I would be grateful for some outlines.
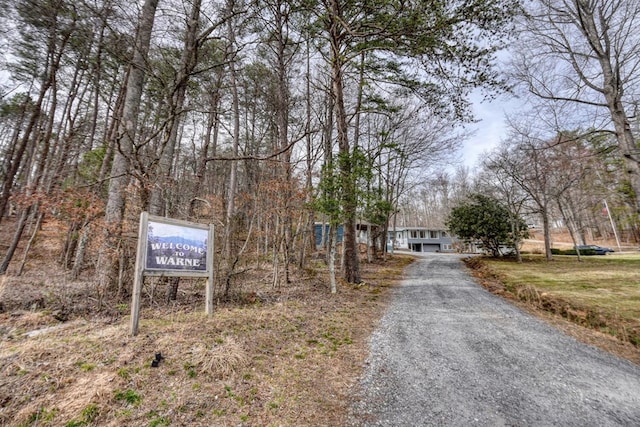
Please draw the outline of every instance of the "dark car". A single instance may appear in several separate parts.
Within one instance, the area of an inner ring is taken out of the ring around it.
[[[607,247],[603,247],[596,245],[583,245],[575,247],[581,252],[590,251],[594,251],[596,255],[605,255],[609,252],[614,253],[612,252],[616,252],[612,249]]]

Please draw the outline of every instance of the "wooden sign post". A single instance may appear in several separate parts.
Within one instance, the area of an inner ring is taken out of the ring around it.
[[[160,217],[150,215],[146,212],[142,212],[140,220],[133,292],[131,310],[131,332],[133,336],[137,335],[139,323],[141,293],[145,276],[188,277],[207,277],[205,309],[207,315],[213,315],[214,270],[213,265],[214,241],[214,228],[212,224],[206,225]]]

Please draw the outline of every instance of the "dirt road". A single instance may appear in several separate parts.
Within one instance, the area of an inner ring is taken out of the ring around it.
[[[395,290],[393,300],[371,342],[371,352],[350,418],[349,426],[640,426],[640,367],[578,342],[486,291],[471,279],[458,255],[426,254],[406,270],[408,278]]]

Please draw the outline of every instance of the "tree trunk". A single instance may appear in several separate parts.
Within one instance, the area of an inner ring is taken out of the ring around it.
[[[305,75],[305,110],[306,118],[305,129],[306,151],[305,162],[306,166],[305,173],[305,202],[306,206],[311,206],[313,201],[313,168],[314,162],[313,157],[311,127],[312,108],[311,101],[311,82],[310,43],[308,39],[306,42],[306,52],[305,62],[306,66]],[[307,256],[307,250],[310,254],[315,251],[315,229],[314,225],[315,219],[315,213],[313,208],[307,209],[306,224],[303,228],[303,234],[298,263],[298,268],[303,269],[305,265]]]
[[[337,242],[338,233],[337,232],[337,227],[331,225],[331,232],[329,249],[328,254],[328,266],[330,278],[330,290],[332,294],[337,293],[336,270],[335,266],[336,262]]]
[[[2,264],[0,264],[0,275],[5,274],[13,257],[20,241],[20,239],[25,228],[31,209],[32,208],[28,207],[23,210],[17,225],[14,235],[13,239],[7,251],[3,260]]]
[[[20,137],[20,132],[28,110],[34,107],[29,107],[29,97],[25,97],[25,101],[21,106],[21,114],[17,123],[15,124],[14,133],[11,139],[9,152],[7,153],[3,167],[2,184],[0,187],[0,223],[5,215],[14,180],[23,158],[30,137],[26,134]],[[30,133],[32,128],[36,122],[31,123],[34,119],[34,116],[39,113],[34,110],[25,133]],[[43,98],[39,96],[40,104]],[[37,117],[35,119],[37,122]]]
[[[549,214],[545,206],[540,213],[543,221],[543,233],[544,237],[545,257],[547,261],[551,261],[553,258],[551,251],[550,227],[549,220]]]
[[[217,149],[219,130],[220,101],[222,96],[221,91],[224,73],[221,66],[216,73],[216,78],[213,90],[209,95],[211,109],[207,115],[207,126],[202,150],[196,171],[196,178],[198,183],[206,183],[206,174],[209,156],[215,157],[217,153]],[[198,185],[199,192],[195,192],[197,197],[204,189],[202,185]],[[212,167],[215,173],[216,164],[213,163]]]
[[[116,104],[113,110],[112,117],[108,127],[105,132],[103,143],[105,147],[105,152],[98,176],[98,187],[95,191],[100,194],[105,187],[104,182],[109,179],[108,176],[113,165],[113,161],[116,149],[118,129],[121,122],[119,118],[123,117],[123,110],[130,70],[129,68],[125,74],[124,80],[118,89],[118,93],[116,99]],[[116,85],[115,81],[112,89],[115,91]]]
[[[235,233],[235,215],[236,211],[235,204],[235,199],[237,188],[238,160],[232,160],[230,167],[229,182],[226,200],[227,204],[225,217],[226,229],[224,245],[224,249],[227,261],[234,257],[232,243]],[[238,87],[235,65],[235,54],[231,56],[229,65],[230,69],[230,73],[232,100],[233,128],[232,131],[232,157],[237,158],[239,151],[240,127],[240,117]],[[229,49],[235,49],[235,33],[230,19],[227,25],[229,40]],[[233,10],[229,10],[230,15]]]
[[[29,251],[35,239],[40,228],[45,215],[44,212],[38,212],[37,205],[35,208],[35,212],[37,212],[37,219],[31,237],[28,242],[24,250],[22,260],[20,266],[16,275],[19,276],[23,273]]]
[[[82,267],[84,263],[85,254],[87,245],[89,240],[91,229],[90,224],[85,224],[80,233],[79,241],[76,248],[74,260],[73,265],[71,272],[71,278],[74,280],[78,278]]]
[[[517,263],[523,263],[522,256],[520,249],[521,239],[520,237],[521,235],[519,227],[519,219],[516,215],[516,217],[511,219],[511,231],[514,238],[514,248],[516,252],[516,259]]]
[[[283,239],[281,247],[283,254],[285,283],[290,283],[290,262],[293,239],[293,209],[291,205],[293,201],[291,155],[292,147],[289,147],[289,136],[288,132],[289,120],[289,91],[287,75],[287,66],[288,60],[286,51],[289,40],[285,34],[289,29],[285,27],[287,19],[287,4],[279,0],[275,10],[275,23],[277,43],[276,71],[277,75],[276,102],[276,117],[277,127],[278,149],[283,151],[280,157],[281,173],[279,179],[283,184],[284,190],[283,197],[278,199],[282,205],[283,216],[282,221]]]
[[[578,245],[576,229],[575,224],[572,220],[567,213],[566,209],[560,200],[557,200],[557,205],[563,219],[568,230],[576,252],[578,261],[582,261],[582,259]]]
[[[624,89],[624,82],[620,74],[621,70],[613,65],[611,55],[623,55],[616,51],[612,51],[611,45],[612,40],[605,36],[611,31],[616,31],[615,28],[604,27],[599,29],[594,14],[599,12],[594,9],[605,6],[598,6],[591,2],[575,1],[577,14],[581,28],[596,56],[602,70],[603,83],[602,88],[611,117],[614,125],[616,136],[627,176],[630,184],[635,193],[635,211],[640,214],[640,155],[622,100]],[[616,50],[623,47],[615,46]],[[599,20],[604,19],[600,15]],[[613,41],[617,41],[614,36]],[[600,34],[601,30],[604,34]]]
[[[343,275],[345,280],[350,283],[361,283],[356,234],[356,213],[357,205],[356,184],[352,167],[352,155],[349,142],[347,118],[344,100],[343,75],[343,62],[341,49],[345,36],[340,23],[340,9],[336,0],[331,0],[331,4],[329,32],[330,36],[332,77],[332,91],[334,100],[339,151],[340,180],[341,184],[344,232],[343,239]]]
[[[118,270],[117,265],[119,258],[116,254],[120,239],[126,198],[126,190],[129,180],[130,157],[133,151],[134,139],[137,127],[138,115],[146,71],[146,64],[158,0],[145,0],[139,20],[139,25],[129,75],[127,82],[122,116],[118,126],[115,144],[116,150],[112,164],[107,203],[105,211],[104,244],[101,248],[98,258],[98,277],[101,294],[115,285],[114,280],[115,274]]]

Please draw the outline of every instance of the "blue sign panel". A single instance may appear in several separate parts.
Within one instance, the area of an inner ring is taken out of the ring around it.
[[[149,220],[147,234],[146,264],[145,269],[151,270],[207,271],[208,229],[171,224]]]

